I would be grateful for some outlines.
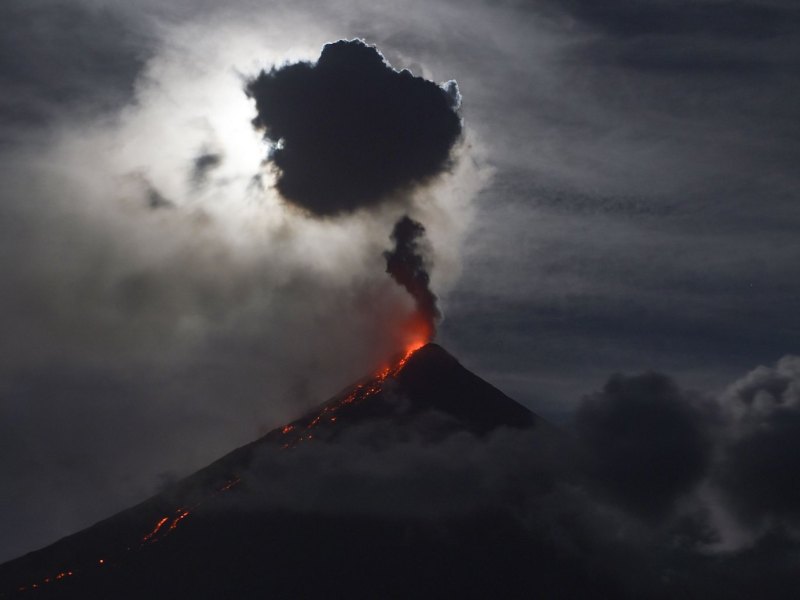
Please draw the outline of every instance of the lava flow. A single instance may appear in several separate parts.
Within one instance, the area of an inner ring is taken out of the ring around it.
[[[173,517],[165,516],[159,519],[152,530],[142,538],[142,545],[158,541],[177,528],[179,524],[191,514],[191,511],[197,509],[202,503],[202,501],[197,503],[189,509],[181,508],[176,509]],[[240,477],[234,477],[226,482],[224,485],[214,491],[209,497],[211,497],[230,490],[241,482]],[[170,524],[165,529],[168,522]]]
[[[336,413],[346,407],[358,404],[375,395],[381,391],[386,380],[397,376],[405,366],[412,355],[420,348],[425,345],[424,341],[417,340],[407,345],[405,353],[398,361],[379,370],[368,380],[358,384],[341,400],[325,405],[319,413],[302,428],[301,433],[282,445],[282,449],[289,449],[304,441],[312,440],[315,436],[311,431],[322,422],[335,423],[338,417]],[[298,425],[290,424],[282,428],[282,434],[287,435],[297,431]]]
[[[159,541],[178,527],[180,523],[190,515],[190,509],[178,508],[175,512],[173,517],[165,516],[159,519],[151,530],[142,539],[138,549],[142,548],[147,544]],[[54,575],[45,577],[41,581],[17,587],[15,592],[20,593],[38,590],[46,584],[54,583],[76,574],[73,570],[64,570]],[[230,490],[241,482],[240,477],[233,477],[211,493],[209,498]],[[91,566],[85,565],[77,569],[85,572],[91,568],[104,567],[107,563],[106,559],[100,558]],[[197,508],[204,502],[201,501],[192,506],[192,510]],[[5,593],[0,593],[0,598],[6,598]],[[128,547],[127,551],[129,552],[137,548]]]
[[[282,445],[282,449],[289,449],[302,442],[314,439],[313,429],[322,423],[335,423],[340,415],[336,414],[346,407],[359,404],[382,391],[386,381],[397,376],[403,369],[412,355],[426,343],[421,338],[407,344],[404,354],[395,362],[378,370],[372,377],[358,384],[344,397],[323,407],[320,412],[304,425],[297,422],[288,424],[281,429],[281,435],[292,438]],[[173,514],[160,517],[151,528],[140,540],[138,549],[143,549],[147,546],[162,540],[182,524],[204,501],[200,500],[188,508],[182,507],[176,509]],[[47,584],[62,580],[75,574],[74,570],[63,570],[38,582],[16,588],[17,593],[36,590]],[[217,495],[230,490],[241,482],[240,477],[234,476],[209,494],[205,500]],[[105,566],[108,561],[100,559],[94,564],[94,568]],[[135,551],[138,547],[128,547],[128,551]],[[86,566],[79,570],[89,570]]]

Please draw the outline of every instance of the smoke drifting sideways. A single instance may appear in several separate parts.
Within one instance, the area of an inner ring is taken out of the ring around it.
[[[386,263],[386,270],[398,284],[404,287],[414,299],[416,304],[416,312],[412,320],[411,328],[416,342],[420,339],[423,343],[432,340],[436,332],[436,323],[442,316],[437,304],[437,298],[430,288],[429,265],[422,253],[421,244],[425,234],[425,227],[405,214],[394,226],[391,237],[395,244],[394,250],[384,252]]]
[[[325,44],[316,63],[298,62],[262,71],[246,85],[246,93],[255,101],[257,115],[252,122],[256,128],[263,129],[265,140],[274,143],[267,160],[277,168],[276,189],[289,203],[317,217],[334,216],[381,204],[389,198],[426,183],[452,166],[451,150],[462,135],[462,123],[459,115],[460,95],[455,80],[440,85],[403,70],[394,70],[376,48],[354,38]]]

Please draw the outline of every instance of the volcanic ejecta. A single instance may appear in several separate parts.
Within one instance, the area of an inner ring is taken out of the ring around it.
[[[452,152],[463,131],[459,114],[460,96],[455,80],[440,85],[404,70],[394,70],[376,48],[357,39],[326,44],[317,62],[297,62],[262,71],[247,83],[246,92],[255,102],[257,114],[252,123],[272,145],[267,160],[276,170],[276,188],[286,202],[315,218],[333,217],[388,203],[406,201],[414,191],[448,170],[453,162]],[[425,256],[424,225],[405,214],[397,221],[390,236],[396,247],[384,253],[387,272],[412,295],[417,308],[409,326],[414,335],[428,340],[434,338],[435,324],[441,315],[435,294],[430,290],[430,258]]]

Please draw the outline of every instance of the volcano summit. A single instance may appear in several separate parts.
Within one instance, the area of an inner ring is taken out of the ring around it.
[[[528,597],[531,592],[582,594],[609,586],[522,522],[519,503],[524,501],[508,474],[524,477],[527,460],[515,465],[521,439],[531,443],[522,454],[549,453],[560,444],[559,435],[550,425],[465,368],[441,347],[431,344],[410,351],[302,417],[233,452],[149,500],[50,546],[0,566],[0,598],[291,598]],[[531,478],[536,489],[549,489],[553,479],[544,469]]]

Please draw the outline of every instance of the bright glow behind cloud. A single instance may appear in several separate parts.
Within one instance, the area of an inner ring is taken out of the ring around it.
[[[244,91],[245,81],[261,69],[299,60],[315,60],[325,42],[336,39],[336,34],[311,27],[213,19],[161,29],[160,45],[137,79],[132,100],[116,114],[94,120],[61,124],[49,150],[37,158],[32,176],[43,185],[51,209],[69,214],[75,231],[59,230],[71,251],[59,257],[63,264],[57,276],[71,295],[86,265],[102,255],[102,269],[93,268],[91,277],[99,280],[96,297],[79,301],[104,313],[103,323],[85,326],[124,341],[124,352],[152,360],[163,352],[172,360],[196,361],[195,352],[220,336],[233,339],[240,326],[256,337],[248,322],[258,322],[262,337],[257,343],[274,343],[276,352],[283,352],[276,329],[288,329],[294,320],[307,330],[300,337],[314,336],[322,345],[348,328],[361,333],[358,353],[374,354],[381,327],[392,328],[386,317],[409,305],[404,293],[385,275],[382,255],[394,222],[406,210],[424,221],[433,251],[432,285],[444,298],[460,273],[460,250],[472,218],[471,202],[492,175],[482,159],[481,146],[467,130],[453,169],[413,196],[333,219],[311,219],[292,208],[273,190],[274,174],[263,163],[269,149],[251,123],[256,109]],[[107,361],[116,353],[100,342],[90,350]],[[302,305],[292,296],[305,287],[320,289],[305,294]],[[132,338],[121,333],[121,328],[137,332]],[[149,346],[153,338],[160,340],[155,349]]]

